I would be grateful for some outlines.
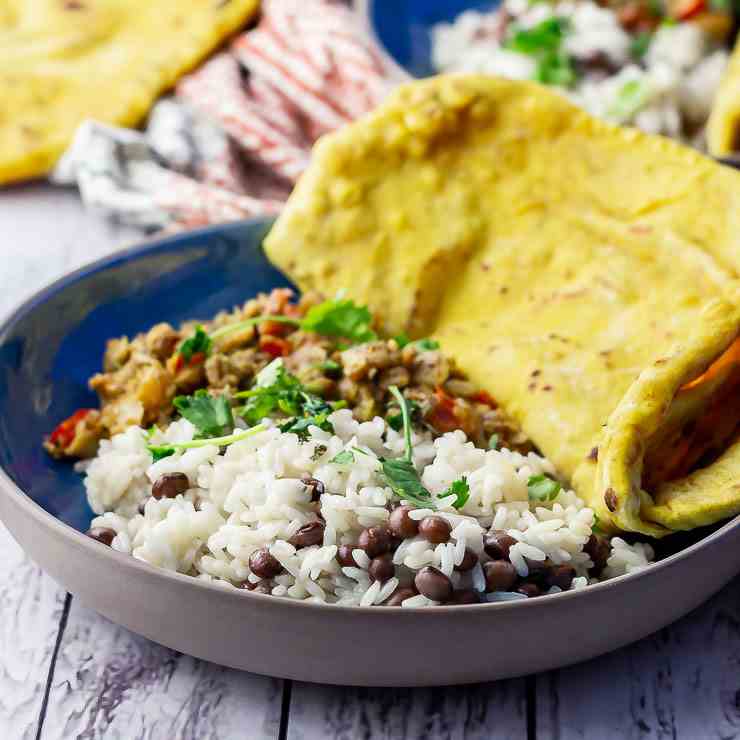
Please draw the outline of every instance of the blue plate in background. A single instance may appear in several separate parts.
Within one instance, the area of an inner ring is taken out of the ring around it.
[[[490,10],[499,4],[498,0],[359,0],[358,9],[364,13],[370,28],[383,49],[395,64],[413,77],[425,77],[435,73],[431,63],[431,50],[430,31],[432,26],[440,22],[451,22],[460,14],[466,10]]]
[[[84,532],[92,514],[86,503],[82,481],[69,462],[55,462],[41,447],[41,439],[79,407],[98,407],[97,397],[87,387],[87,379],[100,370],[107,338],[136,334],[163,320],[175,324],[190,318],[209,318],[218,310],[240,304],[255,294],[290,282],[269,264],[260,247],[271,220],[258,220],[214,227],[169,238],[152,245],[126,251],[85,267],[50,286],[27,303],[0,329],[0,464],[17,486],[54,517]]]

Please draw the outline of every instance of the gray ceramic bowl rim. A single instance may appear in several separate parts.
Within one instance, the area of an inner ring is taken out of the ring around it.
[[[125,568],[131,568],[165,580],[180,582],[185,588],[206,589],[232,599],[252,599],[260,601],[276,597],[220,586],[213,583],[151,565],[132,556],[103,546],[46,511],[15,484],[4,469],[0,466],[0,493],[9,497],[12,504],[21,507],[38,525],[52,530],[72,546],[95,558],[111,558]],[[179,238],[175,236],[149,241],[119,250],[67,273],[34,293],[9,313],[0,325],[1,338],[15,323],[49,295],[92,272],[144,254]],[[712,533],[690,546],[636,572],[623,575],[580,589],[545,595],[536,599],[536,603],[552,603],[556,600],[595,598],[600,593],[669,568],[740,526],[740,516],[737,516]],[[281,598],[281,605],[299,610],[307,609],[334,610],[349,614],[360,612],[373,615],[406,614],[416,616],[446,614],[461,610],[488,610],[493,613],[502,610],[527,608],[527,599],[500,602],[450,606],[396,608],[389,611],[375,607],[347,606]],[[195,236],[205,236],[220,229],[217,225],[188,232]]]

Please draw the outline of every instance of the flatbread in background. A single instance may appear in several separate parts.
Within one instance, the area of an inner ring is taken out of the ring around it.
[[[140,123],[157,97],[256,14],[259,0],[5,0],[0,11],[0,185],[46,174],[70,143],[77,126],[86,118],[130,127]]]
[[[660,429],[661,421],[683,427],[703,416],[710,394],[671,417],[668,413],[672,397],[685,381],[686,351],[697,376],[732,344],[738,328],[738,273],[740,269],[740,174],[674,142],[600,122],[540,85],[476,76],[440,77],[402,87],[377,111],[319,142],[310,165],[266,241],[268,257],[302,287],[330,294],[341,289],[379,314],[388,333],[433,334],[478,384],[489,391],[609,524],[658,535],[689,525],[700,518],[695,508],[658,525],[641,517],[640,474],[632,459],[618,461],[638,476],[610,493],[610,507],[605,506],[605,489],[596,485],[597,458],[605,425],[645,369],[669,356],[662,383],[672,391],[657,406],[657,430],[673,439],[673,429]],[[628,414],[612,432],[618,437],[632,432]],[[618,514],[622,502],[632,510],[637,499],[637,513],[629,518]],[[740,510],[740,493],[721,511]],[[638,443],[650,447],[643,434]]]
[[[736,44],[713,103],[706,134],[708,150],[713,156],[724,157],[740,152],[740,44]]]

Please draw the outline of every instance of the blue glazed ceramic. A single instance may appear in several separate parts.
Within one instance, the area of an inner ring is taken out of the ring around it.
[[[127,251],[84,268],[53,284],[25,305],[0,330],[0,464],[19,488],[55,517],[83,532],[90,518],[80,477],[68,463],[53,461],[40,446],[40,440],[62,420],[81,407],[97,406],[97,398],[87,387],[87,379],[99,370],[107,338],[135,334],[164,319],[173,323],[196,317],[208,318],[218,310],[232,306],[261,291],[290,283],[268,263],[259,246],[270,222],[254,221],[216,227],[169,238],[157,243]]]
[[[368,22],[375,36],[392,60],[413,77],[423,77],[435,74],[431,63],[430,30],[433,25],[442,21],[449,22],[455,19],[459,14],[468,9],[483,10],[490,10],[499,4],[498,0],[364,0],[359,4],[364,7]]]

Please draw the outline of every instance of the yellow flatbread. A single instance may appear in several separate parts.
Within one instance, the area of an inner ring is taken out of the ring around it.
[[[700,418],[712,394],[692,392],[679,413],[669,414],[672,397],[732,344],[739,326],[737,273],[740,268],[740,174],[676,143],[600,122],[539,85],[474,76],[441,77],[403,87],[372,115],[321,141],[311,164],[266,241],[267,254],[303,289],[318,289],[329,295],[341,288],[376,311],[388,332],[432,333],[477,383],[488,390],[605,519],[620,527],[660,534],[701,518],[695,508],[661,525],[641,517],[640,469],[623,456],[625,434],[639,440],[640,451],[649,450],[651,433],[673,438],[673,427]],[[632,428],[628,398],[647,400],[642,373],[665,358],[673,358],[661,375],[661,395],[652,411],[650,431]],[[594,460],[608,422],[620,451]],[[600,484],[608,469],[623,476],[614,486]],[[603,496],[611,487],[618,504],[609,512]],[[725,516],[732,506],[708,508]],[[732,503],[740,511],[740,494]]]
[[[724,157],[740,151],[740,44],[736,44],[719,88],[715,96],[710,117],[707,124],[707,146],[709,151],[713,156]]]
[[[247,21],[257,10],[259,0],[5,0],[0,11],[0,184],[46,174],[70,142],[77,125],[86,118],[122,125],[138,125],[158,96]]]

